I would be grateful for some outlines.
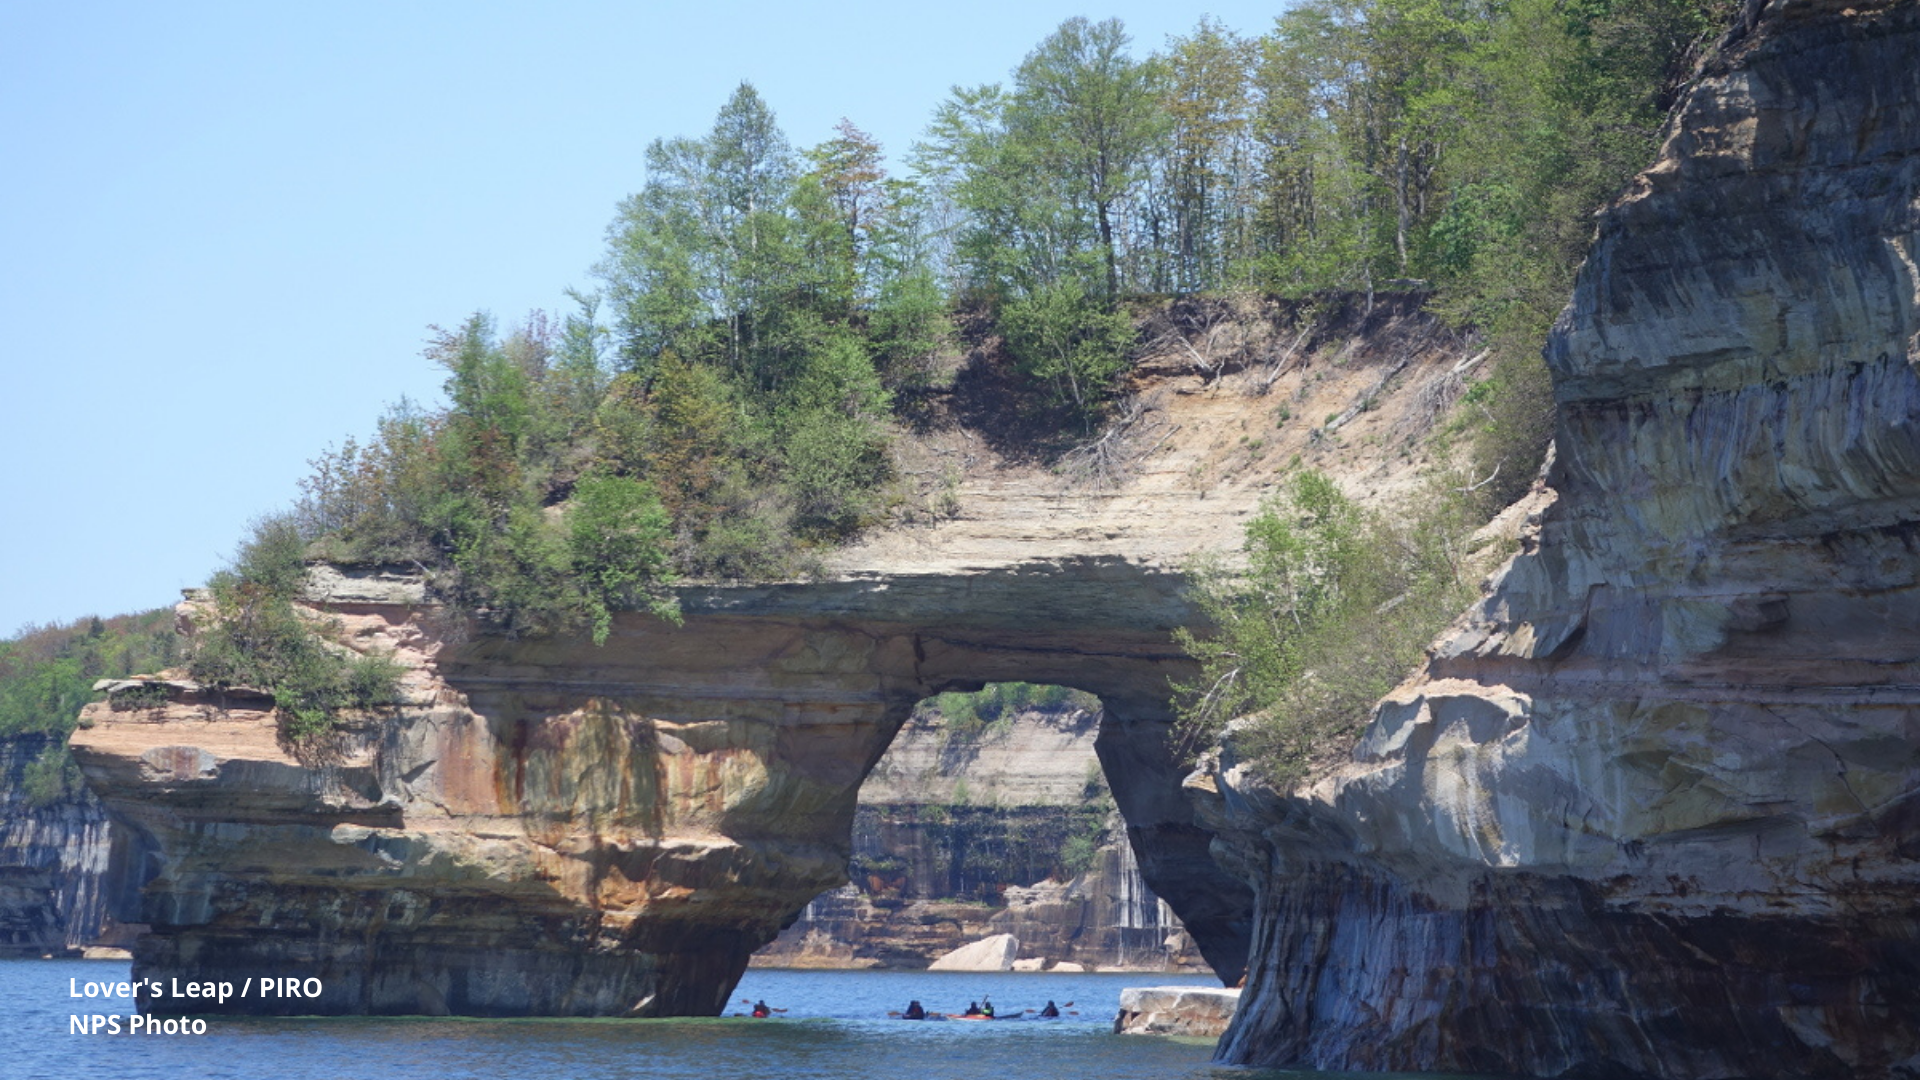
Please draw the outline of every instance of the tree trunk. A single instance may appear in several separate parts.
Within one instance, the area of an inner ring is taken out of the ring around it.
[[[1112,310],[1117,303],[1118,295],[1117,268],[1108,203],[1102,201],[1096,204],[1099,229],[1105,253],[1108,310]]]
[[[1398,139],[1395,182],[1397,219],[1396,226],[1396,246],[1400,276],[1404,278],[1408,271],[1408,243],[1407,236],[1409,229],[1408,173],[1409,167],[1407,141],[1403,131]]]

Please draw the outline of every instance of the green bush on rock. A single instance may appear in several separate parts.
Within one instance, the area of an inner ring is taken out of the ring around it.
[[[1243,756],[1273,780],[1284,783],[1303,777],[1319,757],[1345,748],[1367,719],[1372,707],[1421,659],[1425,646],[1471,599],[1462,559],[1472,521],[1458,492],[1446,491],[1415,516],[1393,520],[1360,507],[1320,473],[1305,472],[1246,527],[1244,570],[1206,563],[1195,570],[1195,598],[1215,630],[1207,637],[1180,630],[1177,639],[1202,666],[1200,677],[1175,689],[1181,744],[1188,759],[1220,738],[1230,718],[1248,717],[1234,738]]]
[[[298,744],[331,732],[345,711],[369,709],[392,701],[402,669],[389,655],[360,655],[338,642],[338,625],[295,606],[306,578],[306,540],[291,516],[262,519],[229,568],[214,575],[206,590],[206,620],[196,628],[188,671],[193,678],[217,689],[252,688],[272,695],[285,738]]]

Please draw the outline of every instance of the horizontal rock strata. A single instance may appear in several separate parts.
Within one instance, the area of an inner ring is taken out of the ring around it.
[[[98,800],[84,790],[42,805],[31,805],[21,784],[28,768],[45,754],[58,754],[61,735],[30,733],[0,738],[0,956],[41,956],[79,949],[116,930],[108,921],[102,887],[108,856],[108,816]]]
[[[1207,971],[1189,935],[1143,881],[1121,819],[1112,808],[1094,749],[1100,713],[1062,704],[1005,715],[981,728],[957,725],[936,710],[918,709],[862,786],[853,827],[849,885],[813,900],[795,923],[754,956],[756,966],[835,968],[923,968],[939,955],[981,938],[1010,933],[1022,943],[1015,970],[1044,970],[1066,961],[1091,969]]]
[[[973,599],[1026,581],[1043,595],[1004,598],[1023,629],[995,626],[962,588],[899,582],[689,592],[681,628],[638,615],[621,618],[609,643],[479,640],[450,649],[426,631],[401,582],[329,580],[323,606],[358,648],[390,650],[409,666],[407,701],[388,716],[365,719],[314,753],[283,746],[267,702],[170,683],[168,705],[131,711],[95,705],[73,745],[88,779],[126,828],[117,860],[129,870],[127,906],[154,929],[136,948],[136,973],[161,978],[317,977],[326,989],[320,1000],[226,1002],[233,1011],[588,1015],[716,1013],[751,955],[818,894],[845,882],[850,827],[860,783],[915,703],[934,692],[993,680],[1067,683],[1100,695],[1109,708],[1104,739],[1160,745],[1166,680],[1188,663],[1167,640],[1167,626],[1117,620],[1173,611],[1161,576],[1128,576],[1101,562],[1071,623],[1061,607],[1037,630],[1036,607],[1071,604],[1077,587],[1034,569],[974,584]],[[1182,821],[1144,820],[1142,835],[1172,834],[1165,865],[1195,867],[1168,891],[1204,894],[1211,921],[1194,933],[1232,971],[1244,954],[1249,893],[1205,859],[1206,837],[1181,803]],[[1174,784],[1170,763],[1114,781]]]

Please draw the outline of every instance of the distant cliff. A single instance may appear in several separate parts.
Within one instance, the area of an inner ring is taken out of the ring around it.
[[[1065,963],[1092,969],[1205,970],[1205,963],[1173,913],[1144,883],[1101,773],[1094,747],[1099,713],[1069,705],[1022,710],[980,730],[964,730],[933,709],[917,710],[863,785],[853,827],[849,884],[810,903],[795,923],[755,956],[755,964],[819,967],[923,967],[945,952],[988,936],[1011,932],[1021,943],[1016,962],[1044,969]]]
[[[0,956],[43,956],[95,944],[109,924],[102,885],[108,857],[108,819],[105,809],[87,789],[41,804],[29,798],[23,781],[30,766],[63,740],[63,734],[35,732],[0,738]]]
[[[1439,646],[1425,672],[1383,702],[1351,762],[1295,791],[1272,791],[1228,750],[1190,783],[1228,856],[1260,893],[1249,987],[1220,1055],[1233,1063],[1367,1070],[1415,1069],[1590,1077],[1920,1077],[1920,317],[1920,4],[1774,0],[1760,5],[1680,105],[1659,158],[1599,220],[1598,237],[1547,351],[1559,404],[1558,449],[1522,552]]]

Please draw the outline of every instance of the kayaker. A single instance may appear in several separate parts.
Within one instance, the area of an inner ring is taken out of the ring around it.
[[[1054,1001],[1050,999],[1038,1015],[1044,1018],[1058,1018],[1060,1014],[1059,1010]]]
[[[980,1014],[990,1019],[995,1016],[994,1008],[989,998],[984,998],[980,1008]]]
[[[750,1015],[754,1018],[769,1018],[771,1015],[771,1009],[764,1000],[760,1000],[753,1007]]]
[[[970,1002],[962,1016],[973,1017],[984,1015],[978,1002]]]
[[[926,1019],[926,1013],[921,1003],[917,1000],[912,1000],[903,1014],[903,1019],[914,1020],[922,1020]]]

